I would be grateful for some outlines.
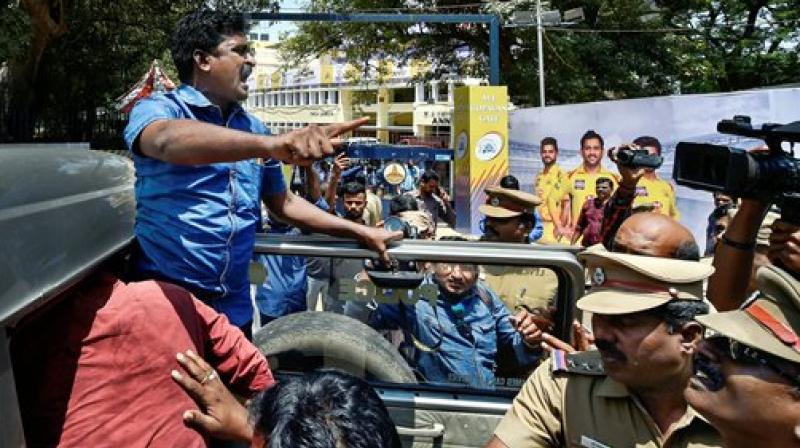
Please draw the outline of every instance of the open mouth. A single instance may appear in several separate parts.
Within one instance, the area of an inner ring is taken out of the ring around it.
[[[245,64],[242,68],[241,70],[240,77],[241,82],[246,85],[246,83],[251,74],[252,74],[253,68],[251,65]]]
[[[693,366],[694,374],[690,383],[690,387],[697,390],[704,389],[713,392],[720,390],[724,384],[724,378],[720,370],[718,365],[702,354],[697,354],[694,359]]]

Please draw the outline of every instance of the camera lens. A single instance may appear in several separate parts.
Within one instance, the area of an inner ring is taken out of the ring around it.
[[[404,231],[406,223],[401,219],[395,216],[389,216],[384,222],[384,229],[391,232],[400,231]]]

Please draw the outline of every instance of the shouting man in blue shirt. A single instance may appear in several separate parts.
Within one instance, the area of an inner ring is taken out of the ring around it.
[[[312,231],[357,238],[386,258],[386,242],[397,235],[375,228],[367,228],[326,213],[286,190],[281,171],[281,162],[305,165],[333,153],[337,136],[362,126],[367,120],[324,126],[311,126],[274,137],[258,118],[246,112],[239,103],[248,97],[247,79],[256,63],[246,37],[247,25],[242,15],[209,10],[201,10],[181,18],[173,34],[171,51],[182,85],[172,92],[154,95],[139,102],[132,111],[125,132],[125,140],[133,155],[137,176],[135,188],[137,203],[135,234],[141,248],[135,266],[142,277],[164,279],[185,287],[223,313],[248,335],[253,313],[249,292],[248,266],[252,256],[255,231],[260,219],[260,199],[283,221]]]

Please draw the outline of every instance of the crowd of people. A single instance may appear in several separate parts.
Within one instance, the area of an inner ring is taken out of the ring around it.
[[[518,244],[579,244],[591,288],[576,306],[591,316],[591,332],[575,321],[571,341],[552,336],[559,279],[552,270],[521,266],[486,267],[463,263],[422,263],[417,267],[434,297],[408,305],[339,300],[340,282],[364,277],[363,260],[277,255],[257,256],[267,274],[259,283],[255,299],[262,324],[305,309],[344,313],[386,333],[401,332],[398,347],[424,381],[492,388],[499,374],[520,376],[524,382],[511,407],[491,436],[486,447],[561,446],[800,446],[800,227],[770,214],[768,201],[715,196],[717,207],[709,219],[711,262],[704,262],[694,236],[679,222],[673,186],[650,169],[619,165],[615,174],[600,164],[606,152],[602,136],[590,130],[580,138],[582,164],[568,173],[558,165],[558,142],[550,137],[541,141],[542,170],[531,193],[522,191],[513,175],[486,189],[482,242]],[[238,104],[247,97],[246,79],[254,65],[243,16],[202,9],[179,20],[171,48],[182,86],[138,102],[124,134],[136,166],[136,245],[129,277],[122,279],[115,259],[58,310],[14,337],[17,350],[43,355],[29,358],[31,377],[20,379],[20,398],[30,446],[206,446],[210,437],[278,447],[400,447],[388,410],[366,382],[339,371],[322,371],[275,382],[264,356],[250,343],[253,317],[249,274],[256,230],[278,233],[315,232],[358,239],[389,266],[387,244],[403,234],[383,229],[381,205],[366,176],[346,177],[347,157],[334,157],[329,172],[312,167],[314,161],[333,157],[337,138],[366,122],[313,126],[275,136]],[[409,169],[411,181],[400,184],[387,212],[414,227],[421,238],[435,238],[439,229],[456,221],[452,204],[435,171]],[[303,180],[297,193],[286,187],[280,164],[301,166]],[[660,141],[644,135],[630,144],[660,156]],[[44,348],[42,333],[59,333],[58,343]],[[250,400],[248,410],[231,392]]]

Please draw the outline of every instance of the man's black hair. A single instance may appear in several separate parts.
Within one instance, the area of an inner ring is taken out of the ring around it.
[[[431,180],[434,180],[438,182],[440,180],[439,176],[435,171],[431,170],[426,170],[420,177],[420,181],[421,183],[425,183]]]
[[[699,248],[696,242],[692,239],[693,240],[685,240],[680,243],[673,254],[672,258],[681,260],[694,261],[700,261],[700,253]]]
[[[611,179],[607,177],[600,177],[595,181],[596,185],[602,183],[606,183],[610,185],[613,189],[613,183]]]
[[[557,141],[555,138],[551,137],[546,137],[541,140],[540,145],[540,149],[547,145],[549,145],[553,146],[557,153],[559,149]]]
[[[346,194],[354,195],[362,193],[366,194],[366,188],[364,184],[354,181],[345,183],[342,187],[342,193],[341,191],[342,198]]]
[[[399,195],[392,198],[389,205],[390,211],[390,215],[397,215],[402,212],[407,211],[415,211],[419,210],[419,206],[418,202],[416,198],[412,196],[407,194]]]
[[[519,190],[520,188],[519,181],[514,175],[508,175],[501,178],[500,183],[500,187],[508,189]]]
[[[604,141],[602,137],[597,133],[593,130],[588,130],[581,138],[580,142],[581,146],[581,148],[583,148],[585,141],[586,141],[590,139],[598,139],[600,142],[601,147],[604,147]]]
[[[200,9],[181,18],[174,29],[171,42],[171,54],[181,82],[188,84],[192,82],[194,59],[193,54],[197,49],[207,53],[213,53],[217,46],[224,40],[224,36],[229,36],[237,34],[246,34],[249,28],[249,24],[241,13],[230,11],[225,12],[216,10]]]
[[[643,148],[646,147],[655,147],[657,151],[657,155],[661,156],[662,150],[662,146],[660,142],[657,138],[650,136],[640,136],[633,141],[633,143]]]
[[[282,380],[260,394],[253,401],[250,410],[256,431],[268,438],[265,447],[274,448],[397,448],[401,447],[399,436],[386,408],[377,394],[366,381],[346,373],[331,369],[324,369],[298,377],[290,377]]]
[[[672,333],[687,323],[695,320],[696,316],[709,313],[709,307],[707,303],[701,300],[693,300],[680,299],[676,300],[671,300],[664,304],[652,310],[653,313],[660,316],[664,321],[668,328],[668,332]]]

